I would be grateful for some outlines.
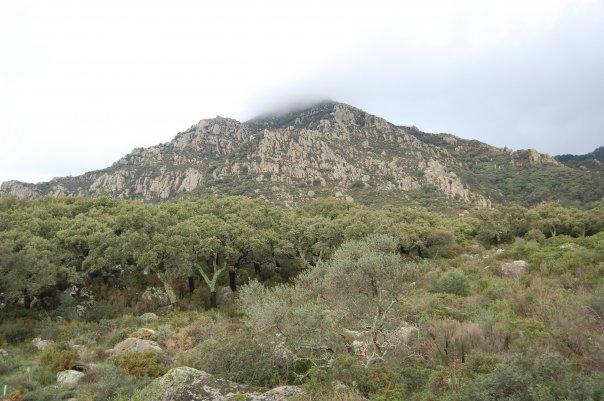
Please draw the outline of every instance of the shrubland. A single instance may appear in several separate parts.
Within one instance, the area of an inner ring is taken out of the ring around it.
[[[601,400],[604,396],[604,208],[602,202],[579,208],[546,203],[529,209],[519,206],[501,206],[490,209],[439,212],[400,206],[367,207],[337,200],[318,200],[289,209],[235,196],[158,204],[103,198],[44,198],[33,201],[1,198],[0,208],[0,392],[6,385],[8,399],[41,400],[127,400],[173,366],[190,366],[236,382],[264,388],[285,384],[300,384],[306,391],[303,400]],[[75,385],[57,384],[56,373],[70,369],[82,370],[84,377]],[[120,350],[124,340],[150,348]]]

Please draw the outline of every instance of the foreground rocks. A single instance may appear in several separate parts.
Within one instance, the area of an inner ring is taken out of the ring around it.
[[[180,367],[172,369],[163,376],[151,382],[148,386],[133,397],[131,401],[228,401],[235,400],[258,401],[284,401],[294,396],[302,394],[302,390],[296,386],[286,386],[278,387],[263,393],[254,391],[250,387],[234,383],[230,381],[217,378],[210,374],[190,367]]]
[[[159,318],[156,314],[151,312],[149,312],[142,314],[140,317],[142,321],[147,323],[157,321]]]
[[[42,351],[50,346],[54,345],[54,342],[51,340],[44,340],[39,337],[37,337],[32,340],[32,343],[36,349]]]
[[[508,262],[501,265],[501,271],[504,276],[517,278],[521,276],[525,272],[529,265],[527,261],[521,260],[516,260],[518,261]]]
[[[113,348],[106,351],[107,354],[113,356],[118,355],[124,352],[155,352],[162,355],[163,351],[162,348],[154,341],[132,337],[131,337],[124,340],[117,344]]]
[[[79,371],[75,370],[65,370],[67,371],[62,371],[57,374],[57,383],[64,385],[74,385],[78,383],[85,375],[85,374]]]

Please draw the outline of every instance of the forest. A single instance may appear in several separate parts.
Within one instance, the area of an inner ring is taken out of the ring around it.
[[[157,204],[107,198],[45,198],[30,200],[0,197],[0,395],[11,400],[145,400],[149,382],[178,366],[188,366],[256,389],[295,384],[304,390],[299,400],[381,401],[494,400],[604,400],[604,202],[577,207],[545,203],[533,207],[499,206],[489,209],[430,211],[424,208],[386,205],[370,207],[335,199],[317,199],[289,209],[242,197],[210,197]],[[79,367],[84,376],[75,387],[56,385],[56,374]],[[120,344],[131,339],[143,340],[157,348],[117,353]]]

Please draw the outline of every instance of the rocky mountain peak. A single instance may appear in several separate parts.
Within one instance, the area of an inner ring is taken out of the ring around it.
[[[554,199],[562,182],[574,187],[576,181],[602,180],[602,175],[563,165],[554,159],[533,150],[512,152],[475,141],[465,140],[449,134],[426,134],[415,128],[397,126],[353,106],[332,101],[323,102],[264,115],[245,122],[219,116],[202,120],[176,136],[172,141],[146,148],[137,148],[107,168],[74,177],[59,178],[43,184],[29,184],[12,181],[2,184],[0,194],[31,198],[43,195],[62,196],[91,196],[106,195],[157,201],[195,194],[224,194],[252,196],[290,205],[312,198],[328,196],[355,201],[406,201],[429,194],[433,197],[489,208],[492,201],[523,200],[526,196],[526,188],[540,188],[533,202]],[[581,188],[564,195],[572,199],[583,199],[587,193]],[[601,197],[603,185],[595,185],[596,191],[587,197]],[[556,180],[544,189],[543,178]],[[516,190],[509,182],[517,182],[520,190]]]

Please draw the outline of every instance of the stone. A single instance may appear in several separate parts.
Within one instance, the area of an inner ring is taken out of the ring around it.
[[[159,307],[164,306],[170,305],[170,301],[168,296],[164,290],[160,288],[156,287],[149,287],[143,292],[141,296],[142,300],[148,303],[153,304]]]
[[[298,396],[302,394],[302,390],[297,386],[282,386],[271,389],[259,396],[258,400],[273,401],[281,401],[289,399],[290,397],[294,397]]]
[[[8,356],[8,352],[5,350],[0,348],[0,357],[4,357]]]
[[[156,314],[151,312],[146,312],[148,313],[145,313],[140,316],[141,320],[147,323],[155,321],[157,321],[159,318]]]
[[[363,331],[357,331],[345,329],[343,334],[350,346],[351,351],[356,355],[361,356],[367,359],[371,357],[371,355],[375,354],[376,348],[373,340],[371,331],[367,330]],[[419,330],[417,327],[410,325],[404,324],[397,329],[383,332],[381,337],[382,339],[382,350],[400,348],[405,346],[410,342],[412,338],[418,334]]]
[[[130,337],[116,344],[113,348],[106,351],[107,355],[118,355],[125,352],[154,352],[160,354],[164,353],[163,352],[162,348],[154,341],[132,337]]]
[[[292,397],[302,395],[302,390],[296,386],[281,386],[263,393],[255,392],[251,387],[239,384],[226,380],[217,378],[210,374],[190,367],[178,367],[170,370],[163,376],[153,381],[145,388],[139,391],[133,396],[132,401],[230,401],[238,399],[243,399],[247,401],[284,401]]]
[[[517,278],[521,276],[525,272],[529,265],[527,261],[521,260],[516,260],[518,261],[509,262],[502,264],[501,269],[502,274],[507,277],[512,277]]]
[[[0,186],[0,196],[7,195],[11,195],[23,199],[32,199],[36,198],[40,196],[40,192],[36,188],[34,184],[30,184],[24,183],[17,181],[13,180],[11,181],[3,182]]]
[[[57,376],[57,383],[64,385],[73,385],[77,384],[80,380],[84,378],[85,374],[81,372],[74,370],[66,370],[58,373]]]
[[[39,350],[42,351],[50,346],[54,345],[54,342],[51,340],[44,340],[39,337],[37,337],[32,340],[32,344]]]

